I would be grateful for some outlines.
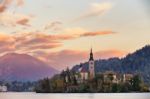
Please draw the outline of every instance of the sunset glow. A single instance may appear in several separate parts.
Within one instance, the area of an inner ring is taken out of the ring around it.
[[[61,70],[67,67],[70,67],[74,65],[79,64],[88,60],[91,46],[93,48],[94,56],[95,59],[115,57],[123,57],[128,54],[145,45],[150,44],[150,22],[149,13],[150,9],[148,3],[150,2],[147,0],[0,0],[0,55],[3,55],[7,53],[22,53],[31,55],[47,63],[56,69]]]

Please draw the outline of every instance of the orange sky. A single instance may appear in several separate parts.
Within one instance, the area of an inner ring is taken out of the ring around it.
[[[102,58],[117,57],[124,57],[127,53],[132,52],[150,43],[149,39],[150,35],[150,20],[148,12],[150,11],[149,7],[146,5],[149,3],[148,0],[89,0],[73,0],[75,1],[67,0],[5,0],[0,0],[0,55],[11,52],[22,53],[29,54],[38,58],[46,62],[55,68],[60,70],[64,68],[72,66],[81,62],[87,61],[89,57],[89,51],[92,45],[94,53],[96,59]]]

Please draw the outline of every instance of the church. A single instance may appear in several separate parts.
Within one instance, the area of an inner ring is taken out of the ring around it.
[[[96,74],[95,64],[96,66],[95,62],[92,48],[91,48],[89,56],[88,65],[87,67],[87,64],[80,64],[79,67],[76,71],[75,76],[72,77],[75,77],[78,83],[83,83],[87,81],[92,80],[97,76],[97,77],[101,75],[102,77],[103,75],[104,82],[109,83],[107,82],[117,83],[124,82],[128,82],[132,79],[133,75],[131,74],[119,74],[113,71],[97,72]],[[68,78],[69,79],[67,75],[66,77],[66,82],[68,82]]]
[[[81,63],[80,67],[79,70],[78,70],[80,74],[80,80],[83,81],[90,79],[91,79],[91,80],[95,78],[95,64],[93,54],[92,49],[91,47],[90,55],[88,63],[88,70],[87,67],[86,69],[84,65],[83,67]]]
[[[122,82],[120,81],[126,82],[130,81],[133,77],[133,75],[131,74],[124,74],[122,75],[112,71],[106,71],[103,73],[96,73],[95,70],[95,62],[94,60],[92,48],[91,47],[90,55],[88,63],[88,67],[84,66],[81,64],[80,65],[80,69],[79,67],[78,74],[81,76],[77,76],[78,82],[81,83],[85,81],[94,79],[96,75],[102,74],[104,76],[104,80],[105,82],[109,82],[112,81],[113,83],[117,83]],[[114,79],[109,79],[112,78]]]

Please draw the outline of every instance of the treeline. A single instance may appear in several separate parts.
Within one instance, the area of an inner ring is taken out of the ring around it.
[[[33,92],[35,87],[37,83],[38,82],[28,82],[14,81],[0,81],[0,85],[4,85],[7,86],[7,91],[20,92]]]
[[[66,81],[64,75],[64,70],[60,75],[56,75],[52,78],[51,79],[47,78],[44,79],[39,81],[35,89],[36,92],[39,93],[113,93],[130,92],[147,92],[149,91],[148,86],[145,85],[142,80],[140,76],[139,75],[135,75],[130,81],[115,83],[111,80],[111,75],[110,77],[110,81],[104,81],[104,74],[98,75],[97,74],[95,78],[91,80],[87,80],[81,83],[78,83],[77,79],[75,77],[74,73],[73,73],[70,71],[66,71],[67,76],[69,73],[69,78],[67,82]]]

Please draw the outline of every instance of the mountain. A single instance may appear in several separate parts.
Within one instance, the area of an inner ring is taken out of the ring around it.
[[[112,71],[120,73],[125,73],[140,74],[145,82],[149,84],[150,86],[150,45],[146,45],[146,46],[138,50],[133,53],[129,54],[125,57],[120,59],[121,58],[115,58],[105,59],[95,60],[95,72],[99,72]],[[88,64],[87,62],[82,64],[83,68],[86,68],[84,69],[88,70]],[[76,65],[71,69],[75,71],[79,69],[80,65]]]
[[[5,55],[1,57],[0,58],[0,80],[8,80],[13,81],[11,80],[26,81],[33,81],[38,80],[45,77],[53,77],[51,76],[58,72],[54,69],[43,62],[39,60],[38,59],[26,54],[25,54],[10,53]]]

